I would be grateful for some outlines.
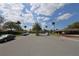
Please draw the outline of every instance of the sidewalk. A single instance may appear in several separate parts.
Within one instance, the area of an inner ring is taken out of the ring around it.
[[[79,35],[64,35],[63,38],[65,38],[69,40],[75,40],[79,41]]]
[[[65,35],[63,36],[68,37],[79,38],[79,35],[75,35],[69,34],[67,35]]]

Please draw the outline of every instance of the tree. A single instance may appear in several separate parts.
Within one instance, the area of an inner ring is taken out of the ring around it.
[[[2,30],[2,25],[1,25],[4,21],[5,20],[4,17],[0,16],[0,30]]]
[[[6,22],[3,26],[4,29],[10,29],[12,32],[13,29],[17,31],[19,31],[23,29],[19,26],[21,25],[19,25],[14,22],[8,21],[10,22]]]
[[[18,30],[22,29],[19,27],[21,23],[22,22],[18,21],[16,23],[18,27]]]
[[[68,29],[79,29],[79,22],[74,22],[76,23],[73,23],[66,28]]]
[[[40,31],[42,30],[42,29],[39,23],[35,23],[33,26],[32,30],[35,32],[36,32],[36,36],[38,36]]]
[[[5,18],[4,20],[4,17],[0,16],[0,24],[4,22]]]

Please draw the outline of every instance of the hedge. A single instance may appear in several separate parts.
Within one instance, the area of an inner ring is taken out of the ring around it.
[[[9,34],[20,35],[22,32],[10,31],[2,31],[1,33],[0,31],[0,35],[5,34]]]

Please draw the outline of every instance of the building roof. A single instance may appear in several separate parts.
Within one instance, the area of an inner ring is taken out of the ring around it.
[[[79,31],[79,29],[67,29],[63,30],[56,30],[56,32],[68,31]]]

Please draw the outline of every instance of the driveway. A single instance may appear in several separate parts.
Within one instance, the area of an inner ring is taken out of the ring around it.
[[[6,43],[0,44],[0,55],[3,56],[79,56],[79,41],[68,40],[68,39],[58,36],[51,35],[51,36],[42,35],[40,36],[36,36],[32,34],[31,35],[25,36],[18,36],[15,38],[17,39]]]

